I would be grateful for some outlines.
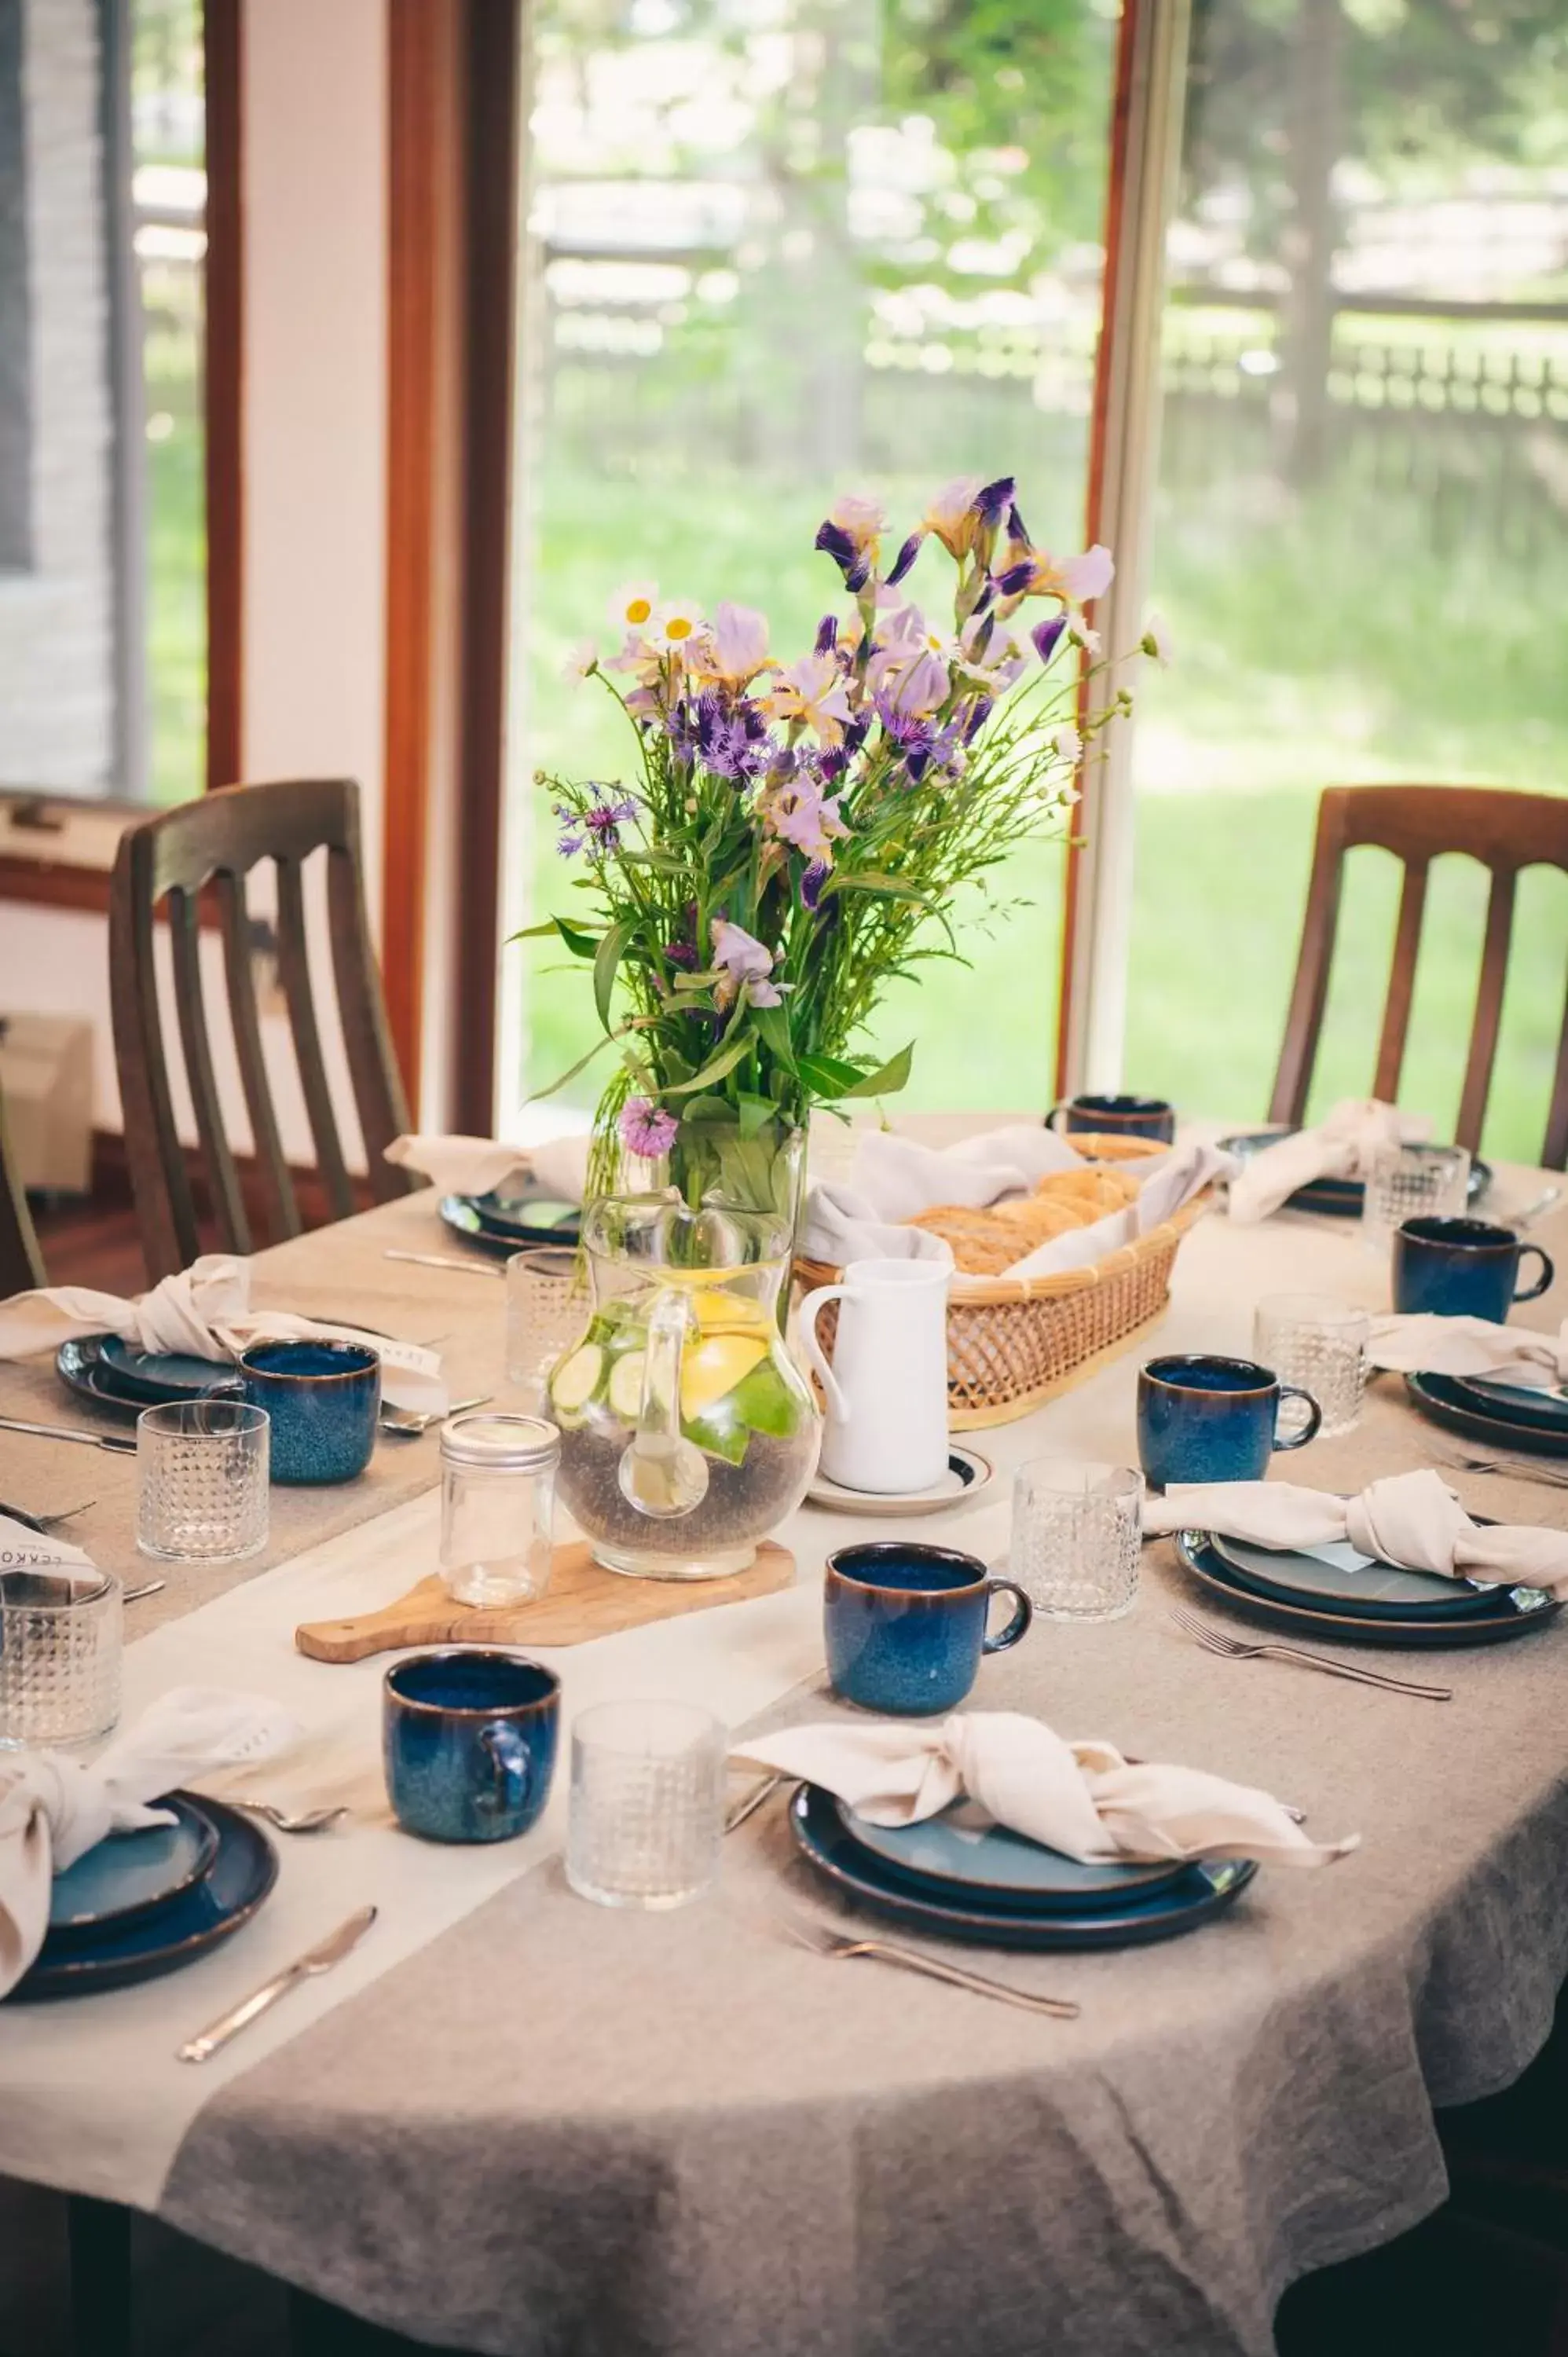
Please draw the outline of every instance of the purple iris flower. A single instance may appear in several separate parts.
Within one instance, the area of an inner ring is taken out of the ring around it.
[[[922,533],[918,532],[909,535],[902,544],[887,576],[887,586],[896,587],[903,580],[911,568],[922,543]]]
[[[814,651],[819,656],[836,650],[838,625],[837,617],[828,614],[823,616],[819,624],[814,644]]]
[[[963,730],[963,740],[965,744],[972,743],[993,708],[993,699],[988,696],[981,696],[971,710]]]
[[[918,717],[902,714],[888,697],[879,691],[875,701],[886,739],[897,748],[908,782],[918,785],[931,769],[955,775],[962,739],[961,726],[956,720],[940,727],[933,716]]]
[[[984,615],[993,601],[995,591],[995,583],[988,577],[983,585],[972,608],[973,617],[977,619]]]
[[[1035,626],[1030,633],[1030,637],[1043,665],[1048,665],[1066,628],[1066,618],[1059,615]]]
[[[1008,522],[1008,532],[1010,539],[1020,545],[1030,545],[1029,538],[1019,509],[1015,501],[1009,506]]]
[[[815,537],[814,545],[817,550],[828,554],[839,566],[848,591],[857,592],[865,587],[871,575],[871,549],[859,547],[848,533],[830,521],[823,521]]]
[[[972,503],[973,510],[987,528],[994,529],[1004,512],[1013,508],[1015,479],[1009,477],[997,479],[983,488],[977,494]]]
[[[830,863],[824,859],[811,862],[801,876],[800,886],[800,898],[804,908],[813,913],[818,909],[824,887],[832,871]]]
[[[993,585],[995,590],[1004,597],[1019,595],[1027,590],[1034,576],[1033,560],[1026,559],[1010,565],[995,577]]]
[[[862,715],[844,726],[843,737],[843,749],[846,757],[857,752],[864,744],[871,726],[870,715]]]
[[[684,703],[678,707],[670,732],[679,759],[697,762],[713,773],[740,784],[747,781],[765,765],[768,752],[766,718],[757,705],[744,699],[729,705],[715,690],[707,689],[698,698],[694,705]]]
[[[816,773],[824,784],[832,783],[844,774],[848,765],[848,754],[843,746],[824,748],[816,756],[815,766]]]

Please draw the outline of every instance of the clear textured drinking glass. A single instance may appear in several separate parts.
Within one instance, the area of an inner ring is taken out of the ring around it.
[[[1362,1221],[1364,1237],[1374,1249],[1384,1252],[1394,1231],[1407,1220],[1418,1216],[1458,1216],[1467,1210],[1471,1161],[1466,1149],[1450,1146],[1404,1145],[1380,1147],[1375,1153],[1365,1182]]]
[[[1132,1610],[1137,1589],[1144,1480],[1138,1470],[1111,1464],[1065,1459],[1039,1459],[1021,1467],[1015,1478],[1009,1575],[1026,1592],[1037,1613],[1061,1620],[1101,1620],[1118,1619]]]
[[[1276,1294],[1260,1299],[1254,1313],[1253,1356],[1286,1383],[1306,1390],[1320,1405],[1322,1436],[1332,1437],[1350,1431],[1360,1417],[1367,1378],[1370,1319],[1368,1312],[1330,1297],[1301,1294]]]
[[[507,1370],[510,1382],[521,1387],[532,1405],[542,1400],[544,1381],[556,1360],[585,1324],[591,1304],[577,1251],[564,1247],[540,1247],[512,1254],[506,1265],[507,1308]]]
[[[627,1701],[603,1704],[583,1712],[574,1722],[566,1865],[567,1879],[579,1895],[607,1905],[668,1910],[692,1900],[709,1886],[717,1872],[726,1792],[727,1729],[702,1707],[671,1701]]]
[[[270,1418],[264,1410],[248,1404],[211,1398],[150,1407],[141,1412],[137,1425],[139,1489],[137,1542],[142,1552],[160,1559],[224,1563],[248,1559],[266,1547],[269,1529]]]
[[[109,1732],[120,1716],[123,1638],[122,1588],[118,1579],[96,1570],[12,1568],[0,1572],[0,1749],[24,1746],[64,1746],[91,1741]]]

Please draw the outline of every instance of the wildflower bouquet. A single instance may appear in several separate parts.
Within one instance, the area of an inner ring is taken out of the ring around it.
[[[815,538],[841,572],[849,610],[824,615],[811,652],[788,664],[772,658],[762,614],[722,601],[710,619],[639,582],[613,600],[618,651],[576,651],[571,669],[608,687],[631,722],[640,766],[629,786],[540,775],[553,802],[562,856],[582,861],[592,919],[557,917],[536,928],[592,964],[597,1013],[622,1061],[600,1104],[600,1146],[661,1162],[693,1209],[713,1187],[741,1206],[789,1209],[792,1160],[784,1150],[814,1107],[897,1092],[909,1076],[912,1047],[877,1066],[855,1046],[888,980],[930,957],[962,956],[948,909],[956,888],[981,879],[1025,838],[1060,831],[1072,802],[1084,739],[1131,702],[1123,691],[1078,726],[1079,653],[1098,651],[1082,609],[1112,579],[1112,557],[1102,547],[1060,561],[1031,544],[1008,479],[949,483],[883,572],[884,510],[867,496],[841,498]],[[904,586],[929,539],[956,567],[950,622],[929,620]]]

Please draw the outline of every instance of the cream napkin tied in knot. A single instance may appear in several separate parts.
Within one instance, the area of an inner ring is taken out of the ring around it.
[[[1369,1350],[1369,1364],[1381,1371],[1437,1373],[1452,1376],[1486,1375],[1521,1388],[1546,1389],[1568,1383],[1568,1319],[1554,1335],[1472,1317],[1421,1313],[1377,1317],[1372,1319]]]
[[[1146,1536],[1189,1529],[1211,1531],[1267,1548],[1303,1550],[1346,1541],[1360,1554],[1399,1567],[1507,1586],[1528,1585],[1568,1600],[1568,1530],[1475,1523],[1439,1473],[1424,1469],[1377,1480],[1349,1498],[1273,1480],[1170,1485],[1162,1498],[1146,1498],[1142,1520]]]
[[[50,1881],[110,1834],[168,1823],[168,1813],[147,1803],[212,1768],[264,1758],[291,1745],[300,1731],[291,1714],[263,1697],[215,1688],[186,1687],[170,1690],[91,1762],[54,1750],[26,1750],[0,1758],[0,1997],[8,1993],[37,1956],[48,1928]]]
[[[113,1332],[140,1350],[218,1361],[232,1360],[253,1343],[269,1340],[340,1338],[363,1343],[381,1356],[383,1396],[395,1406],[440,1415],[446,1412],[449,1397],[437,1353],[342,1324],[250,1306],[251,1263],[239,1255],[207,1254],[134,1301],[80,1286],[47,1287],[0,1300],[0,1360],[18,1358],[55,1348],[70,1338]]]
[[[556,1138],[525,1148],[493,1140],[454,1134],[404,1134],[386,1146],[384,1159],[396,1167],[410,1168],[430,1178],[440,1192],[477,1195],[496,1192],[510,1197],[531,1183],[559,1202],[581,1203],[585,1199],[590,1137],[585,1132]]]
[[[1299,1189],[1321,1178],[1365,1178],[1378,1149],[1391,1145],[1425,1142],[1430,1134],[1430,1120],[1402,1114],[1391,1105],[1369,1099],[1340,1101],[1320,1124],[1290,1134],[1251,1155],[1229,1189],[1229,1216],[1240,1223],[1254,1223],[1269,1216]]]
[[[1200,1770],[1165,1764],[1129,1762],[1113,1746],[1099,1741],[1067,1742],[1040,1720],[1015,1713],[968,1713],[934,1723],[804,1726],[738,1744],[737,1755],[800,1777],[835,1793],[872,1824],[900,1825],[923,1821],[966,1795],[1000,1825],[1085,1864],[1232,1857],[1309,1867],[1329,1864],[1359,1846],[1359,1835],[1326,1844],[1314,1843],[1273,1796]]]

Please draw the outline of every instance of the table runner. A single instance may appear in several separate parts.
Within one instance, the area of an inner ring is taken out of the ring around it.
[[[1262,1877],[1222,1926],[1170,1947],[1109,1957],[1009,1957],[1008,1973],[1084,2002],[1080,2023],[1047,2025],[882,1973],[805,1956],[757,1924],[780,1884],[828,1918],[833,1906],[790,1860],[776,1806],[731,1842],[715,1898],[670,1919],[605,1914],[572,1899],[553,1862],[522,1876],[351,2002],[231,2075],[190,2128],[160,2204],[175,2223],[381,2320],[442,2343],[510,2353],[570,2350],[879,2352],[948,2342],[988,2350],[1266,2352],[1274,2298],[1290,2277],[1399,2232],[1442,2196],[1430,2103],[1468,2100],[1515,2076],[1544,2034],[1568,1950],[1560,1630],[1491,1652],[1448,1655],[1457,1698],[1441,1710],[1271,1666],[1214,1663],[1167,1626],[1158,1592],[1183,1587],[1164,1546],[1145,1549],[1146,1592],[1131,1620],[1106,1629],[1049,1627],[984,1669],[975,1699],[1269,1784],[1325,1825],[1356,1819],[1367,1846],[1327,1878]],[[1383,1274],[1348,1230],[1288,1214],[1254,1232],[1205,1222],[1183,1246],[1171,1313],[1140,1348],[1024,1425],[976,1437],[1004,1464],[1046,1449],[1128,1455],[1136,1361],[1155,1347],[1248,1348],[1254,1294],[1310,1285],[1379,1301]],[[1292,1476],[1335,1487],[1422,1462],[1446,1441],[1380,1380],[1360,1431],[1292,1458]],[[1568,1496],[1456,1473],[1455,1482],[1476,1511],[1568,1523]],[[1003,1543],[993,1502],[924,1526],[983,1553]],[[811,1551],[868,1526],[808,1513]]]

